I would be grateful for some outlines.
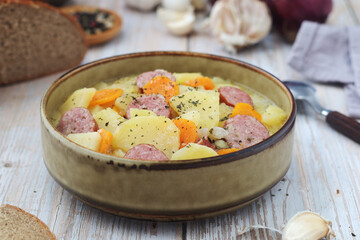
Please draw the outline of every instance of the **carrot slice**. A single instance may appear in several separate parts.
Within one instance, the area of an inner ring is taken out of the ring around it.
[[[249,115],[254,117],[259,121],[261,121],[262,117],[261,114],[256,111],[250,104],[244,103],[237,103],[234,108],[230,117],[233,117],[237,115]]]
[[[177,126],[180,131],[180,148],[184,147],[185,146],[189,143],[193,143],[196,141],[197,135],[197,128],[194,122],[186,119],[180,118],[176,119],[174,119],[172,120],[176,126]]]
[[[231,148],[227,148],[229,149],[221,149],[217,151],[218,155],[222,155],[234,152],[241,150],[242,149]]]
[[[115,104],[115,100],[123,94],[123,90],[118,88],[119,89],[104,89],[96,91],[96,92],[91,101],[89,105],[90,106],[100,105],[101,106],[105,108],[110,107],[111,107]]]
[[[182,84],[193,87],[203,86],[205,89],[206,90],[211,90],[215,88],[214,84],[210,78],[206,77],[199,77],[195,79],[188,80],[184,83]]]
[[[100,132],[101,140],[98,152],[106,154],[109,153],[110,149],[111,149],[111,145],[113,137],[112,133],[102,128],[98,130],[99,134]]]
[[[147,83],[145,85],[143,88],[143,92],[146,94],[159,94],[165,97],[165,100],[168,102],[170,99],[172,97],[179,94],[179,87],[175,82],[164,76],[157,76]]]

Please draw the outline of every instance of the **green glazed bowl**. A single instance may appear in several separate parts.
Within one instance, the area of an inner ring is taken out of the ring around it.
[[[87,64],[76,68],[60,77],[46,92],[41,103],[41,130],[45,164],[49,172],[58,183],[77,198],[92,206],[114,214],[133,218],[163,221],[189,220],[213,216],[234,210],[246,205],[260,197],[282,179],[289,167],[292,157],[296,108],[295,101],[289,90],[279,79],[259,68],[243,62],[218,56],[187,52],[145,52],[112,57]],[[208,158],[169,162],[139,161],[106,155],[86,149],[69,140],[59,133],[49,120],[56,110],[74,90],[91,86],[100,81],[112,81],[120,77],[136,74],[155,69],[165,69],[171,72],[200,72],[207,76],[217,76],[247,85],[265,95],[287,112],[289,116],[284,126],[276,133],[264,141],[243,150],[225,155]]]

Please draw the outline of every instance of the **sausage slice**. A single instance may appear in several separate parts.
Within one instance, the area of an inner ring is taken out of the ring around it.
[[[254,117],[247,115],[237,115],[225,121],[224,128],[229,132],[225,139],[230,148],[238,148],[240,149],[248,147],[258,143],[269,137],[269,133],[265,126]]]
[[[168,78],[173,81],[176,81],[176,79],[171,73],[161,69],[158,69],[158,70],[146,72],[143,73],[136,77],[136,84],[138,88],[142,89],[145,85],[147,83],[153,79],[155,77],[160,76],[164,76]]]
[[[153,94],[151,95],[143,95],[137,98],[132,102],[129,104],[126,115],[129,120],[130,118],[130,110],[131,108],[144,109],[150,110],[160,116],[164,116],[169,118],[170,114],[170,107],[165,100],[164,96],[158,95]]]
[[[218,90],[220,94],[220,102],[223,102],[228,105],[233,107],[238,103],[246,103],[251,105],[252,107],[253,105],[253,103],[251,97],[245,92],[235,87],[227,86],[223,86],[225,87],[220,87]]]
[[[214,149],[216,148],[214,144],[210,142],[211,141],[207,138],[209,137],[204,136],[206,137],[202,137],[197,143],[198,144],[206,146],[211,148]]]
[[[128,150],[124,157],[125,158],[141,160],[154,160],[165,161],[169,160],[165,154],[154,146],[149,144],[140,144],[135,146]]]
[[[57,128],[62,134],[67,135],[73,133],[79,133],[94,132],[98,130],[98,126],[91,113],[89,110],[83,107],[75,107],[77,108],[73,108],[68,111],[64,113],[60,120],[58,125]]]

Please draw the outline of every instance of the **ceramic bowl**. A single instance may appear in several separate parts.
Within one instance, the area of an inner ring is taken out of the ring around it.
[[[45,164],[52,177],[64,188],[85,203],[111,213],[132,218],[166,221],[187,220],[208,217],[231,211],[248,204],[260,197],[282,179],[289,167],[292,156],[296,107],[294,99],[289,90],[279,79],[259,68],[243,62],[218,56],[186,52],[146,52],[117,56],[97,61],[76,68],[60,77],[46,92],[41,103],[41,130]],[[141,73],[159,68],[174,72],[200,72],[207,76],[217,76],[244,84],[267,96],[288,113],[289,117],[284,126],[276,133],[262,142],[238,152],[209,158],[169,162],[156,162],[125,159],[102,154],[84,148],[69,140],[57,131],[49,121],[54,112],[74,90],[91,86],[100,81],[112,81],[120,77]]]
[[[91,46],[105,43],[105,42],[109,41],[114,38],[118,35],[121,29],[122,25],[122,19],[116,12],[106,9],[84,5],[69,5],[71,6],[62,7],[61,10],[64,10],[63,11],[71,16],[75,14],[76,13],[93,13],[97,11],[101,11],[100,12],[109,14],[113,19],[113,26],[105,31],[98,33],[94,34],[90,34],[86,33],[85,36],[86,41],[89,46]]]

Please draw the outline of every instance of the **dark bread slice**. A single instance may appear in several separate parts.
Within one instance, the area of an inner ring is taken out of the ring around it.
[[[68,0],[35,0],[38,1],[45,2],[52,5],[56,6],[60,6],[65,4]]]
[[[22,81],[35,78],[71,68],[81,63],[87,50],[87,45],[85,39],[85,34],[78,23],[65,13],[45,3],[20,0],[0,0],[0,81],[0,85]]]
[[[39,219],[35,216],[17,207],[10,205],[2,205],[0,208],[0,239],[17,240],[23,239],[32,240],[56,240],[55,236],[45,224]]]

